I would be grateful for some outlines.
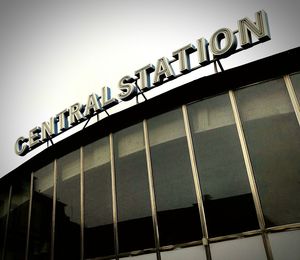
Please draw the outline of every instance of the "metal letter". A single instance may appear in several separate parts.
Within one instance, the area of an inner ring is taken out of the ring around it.
[[[118,105],[118,100],[116,98],[112,98],[111,95],[111,90],[110,88],[105,86],[105,87],[102,88],[102,105],[104,109],[107,109],[116,105],[117,103]]]
[[[162,83],[164,79],[165,78],[169,79],[174,78],[175,74],[167,58],[165,57],[161,57],[163,58],[158,59],[156,69],[155,68],[154,80],[153,84],[156,85],[158,85]]]
[[[42,142],[46,141],[48,139],[53,136],[57,135],[57,119],[53,117],[51,117],[49,122],[46,122],[46,121],[42,123],[41,131],[42,133]]]
[[[265,11],[261,9],[261,11],[255,13],[256,20],[257,21],[253,22],[248,18],[247,17],[242,19],[238,21],[238,28],[240,40],[240,43],[241,47],[246,48],[250,47],[252,43],[251,32],[254,33],[258,40],[262,42],[266,41],[271,39],[267,15]]]
[[[185,73],[189,72],[191,68],[190,67],[190,59],[189,54],[190,54],[196,51],[195,45],[189,44],[173,52],[172,56],[177,59],[179,60],[179,66],[180,72]]]
[[[95,94],[94,93],[90,95],[89,95],[85,110],[85,115],[86,117],[90,117],[94,114],[92,113],[98,113],[102,111],[102,109],[99,101],[99,97]]]
[[[28,142],[28,138],[23,137],[19,137],[16,142],[15,145],[15,153],[20,156],[23,156],[29,152],[29,147],[26,143]]]
[[[209,64],[210,60],[208,48],[208,42],[205,38],[201,38],[197,40],[197,48],[199,64],[203,66]]]
[[[70,123],[71,125],[75,125],[80,122],[84,120],[84,117],[82,113],[84,110],[84,106],[79,103],[75,103],[75,104],[71,106],[69,110],[70,112]]]
[[[66,109],[64,110],[55,116],[58,118],[60,129],[60,131],[63,131],[67,130],[69,126],[68,125],[68,119],[69,111],[70,110]]]
[[[142,91],[146,91],[152,88],[150,80],[150,73],[151,73],[156,70],[155,69],[154,65],[150,64],[149,64],[144,67],[136,71],[135,70],[135,74],[140,80],[140,88]]]
[[[132,77],[128,76],[124,76],[119,82],[119,87],[121,91],[118,96],[121,100],[126,101],[131,100],[135,95],[136,97],[137,91],[137,87],[134,82],[134,80]]]
[[[235,50],[237,45],[237,41],[236,37],[233,33],[229,28],[222,28],[215,32],[212,36],[210,40],[210,48],[215,57],[223,58],[226,57],[230,56],[234,50]],[[223,47],[221,47],[221,42],[224,38],[225,43]]]
[[[41,138],[40,131],[41,133],[41,129],[40,127],[37,127],[33,128],[33,129],[29,131],[29,145],[31,149],[36,147],[42,143],[40,139]]]

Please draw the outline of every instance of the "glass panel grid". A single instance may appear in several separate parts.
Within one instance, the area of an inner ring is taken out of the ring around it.
[[[91,258],[114,255],[114,241],[112,209],[112,197],[111,174],[109,155],[109,141],[107,137],[88,145],[83,148],[84,160],[83,159],[84,171],[84,189],[85,193],[84,200],[84,212],[85,216],[84,231],[84,246],[85,258]]]
[[[56,202],[55,233],[55,246],[54,259],[80,259],[80,225],[81,221],[80,196],[80,156],[79,149],[62,157],[57,160],[57,198]]]
[[[259,228],[254,204],[250,188],[244,161],[232,111],[228,95],[226,94],[198,102],[188,106],[196,158],[199,171],[199,175],[203,196],[204,206],[209,237],[214,237],[243,232]]]
[[[292,223],[300,222],[300,205],[299,207],[300,189],[299,183],[300,177],[299,173],[300,165],[300,133],[299,128],[291,102],[284,84],[283,79],[279,79],[261,83],[254,86],[236,91],[236,98],[239,109],[245,135],[258,188],[267,227]]]
[[[30,225],[29,248],[29,259],[50,259],[51,253],[51,242],[52,222],[53,200],[53,194],[54,180],[53,176],[54,170],[54,164],[50,163],[34,173],[33,191],[32,200],[32,208]]]
[[[154,188],[156,196],[157,213],[160,242],[161,246],[178,244],[202,239],[202,233],[200,221],[199,212],[192,172],[183,120],[182,110],[177,109],[176,110],[166,113],[148,120],[149,138],[150,142],[154,184]]]
[[[148,179],[146,157],[143,132],[143,125],[140,123],[138,124],[118,132],[114,134],[114,146],[116,178],[116,186],[118,217],[118,240],[120,253],[129,252],[136,250],[142,250],[151,248],[155,248],[153,227]]]

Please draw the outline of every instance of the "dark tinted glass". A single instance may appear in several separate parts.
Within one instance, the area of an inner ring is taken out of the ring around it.
[[[188,107],[193,138],[203,197],[208,228],[209,236],[218,236],[236,233],[258,228],[258,224],[255,209],[240,145],[229,98],[227,94],[198,102]]]
[[[28,219],[29,200],[30,194],[30,176],[27,176],[22,179],[18,180],[13,183],[12,194],[9,217],[7,234],[7,238],[5,255],[5,259],[10,259],[19,260],[25,259],[26,246]]]
[[[138,124],[118,132],[114,136],[114,148],[115,156],[116,178],[116,185],[118,212],[119,252],[125,252],[150,248],[154,248],[154,240],[149,189],[145,151],[144,144],[143,129],[142,124]]]
[[[286,88],[282,79],[278,79],[256,85],[237,91],[236,95],[242,121],[256,180],[258,187],[266,222],[269,226],[300,222],[300,136],[300,129],[293,110]]]
[[[32,204],[31,221],[30,232],[29,255],[29,259],[51,259],[51,237],[52,219],[53,197],[53,182],[54,184],[53,173],[54,171],[53,162],[34,173],[34,178],[33,197]]]
[[[80,156],[79,149],[59,159],[58,158],[57,185],[56,217],[55,228],[55,259],[80,259]]]
[[[112,210],[112,195],[111,176],[109,142],[108,138],[105,138],[84,147],[84,174],[85,208],[85,213],[84,246],[85,258],[91,258],[112,255],[114,254],[114,240]]]
[[[4,249],[5,237],[6,229],[7,217],[9,209],[8,206],[9,208],[8,202],[9,204],[9,188],[7,187],[0,187],[0,254],[1,260],[4,253]]]
[[[150,119],[148,123],[149,134],[151,149],[152,165],[157,207],[159,233],[161,246],[183,243],[198,240],[202,238],[201,228],[191,168],[182,114],[181,110],[178,109]]]

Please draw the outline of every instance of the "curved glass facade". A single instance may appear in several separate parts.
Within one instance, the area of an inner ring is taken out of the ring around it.
[[[108,135],[52,161],[43,167],[17,178],[0,190],[0,249],[1,259],[138,259],[145,260],[244,259],[299,259],[300,226],[300,131],[297,110],[292,100],[300,96],[300,74],[293,74],[282,78],[274,79],[247,86],[215,96],[193,102],[144,120]]]

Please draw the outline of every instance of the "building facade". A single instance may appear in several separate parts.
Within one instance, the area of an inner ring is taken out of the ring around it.
[[[300,259],[300,62],[300,47],[220,73],[198,79],[110,116],[46,149],[7,175],[0,179],[0,247],[1,259],[106,259],[167,260],[284,259]]]

